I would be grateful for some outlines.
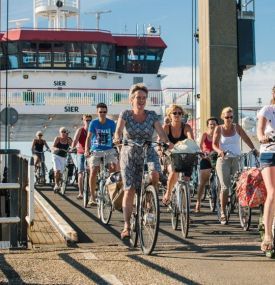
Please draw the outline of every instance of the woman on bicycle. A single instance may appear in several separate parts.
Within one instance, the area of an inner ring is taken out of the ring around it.
[[[190,125],[182,123],[182,118],[185,113],[182,107],[175,104],[171,104],[167,110],[166,113],[170,120],[170,125],[165,125],[163,128],[169,140],[169,148],[173,148],[174,145],[178,142],[187,139],[194,139],[192,128],[191,129]],[[164,205],[169,205],[170,201],[172,190],[178,178],[178,173],[172,170],[170,163],[168,169],[168,173],[167,190],[164,195],[162,201]],[[185,177],[191,177],[191,173],[185,173]]]
[[[69,148],[70,147],[72,143],[72,139],[68,137],[69,132],[65,127],[61,127],[59,130],[59,136],[55,137],[53,144],[52,151],[53,152],[52,156],[53,166],[55,177],[55,182],[54,191],[56,192],[60,190],[60,185],[62,174],[64,170],[66,163],[66,159]]]
[[[40,131],[39,130],[36,134],[36,139],[35,137],[32,143],[32,153],[34,157],[34,161],[35,169],[40,165],[41,161],[45,161],[44,150],[44,145],[48,151],[50,149],[46,141],[47,140],[42,139],[43,135],[44,134]],[[45,175],[45,168],[44,170],[42,166],[42,175]]]
[[[264,107],[259,111],[258,116],[258,120],[257,135],[259,140],[261,144],[260,151],[260,161],[262,168],[263,166],[262,173],[263,178],[267,191],[267,196],[266,201],[264,205],[264,213],[263,217],[265,229],[264,239],[261,245],[261,250],[265,252],[273,249],[272,227],[275,210],[275,147],[274,138],[275,140],[275,85],[272,89],[272,99],[270,105]]]
[[[227,107],[222,110],[221,114],[221,118],[225,123],[216,127],[214,131],[213,138],[213,149],[218,153],[218,157],[216,167],[217,174],[221,187],[220,197],[221,209],[221,224],[225,225],[227,221],[225,213],[225,209],[228,199],[229,190],[230,186],[231,175],[233,175],[237,172],[238,168],[238,156],[241,155],[240,140],[241,138],[251,149],[255,150],[253,143],[239,124],[233,122],[233,110],[231,107]]]
[[[154,111],[145,110],[146,101],[148,96],[148,90],[146,86],[140,83],[132,86],[129,93],[129,99],[133,109],[123,111],[119,117],[116,130],[114,137],[114,142],[118,144],[122,137],[129,141],[135,141],[141,143],[145,141],[151,141],[155,129],[158,134],[161,141],[168,142],[168,139],[162,128],[157,115]],[[130,220],[133,209],[133,204],[135,192],[140,190],[141,186],[141,182],[143,165],[143,160],[142,149],[134,146],[121,146],[120,163],[122,179],[124,187],[123,210],[124,222],[124,228],[121,234],[122,239],[130,237]],[[160,167],[159,160],[156,151],[152,148],[148,148],[148,167],[151,172],[152,185],[158,185]]]
[[[207,158],[202,158],[200,162],[200,180],[198,188],[197,199],[196,205],[195,212],[200,212],[201,200],[202,195],[205,187],[209,181],[211,173],[212,166],[209,157],[206,157]],[[213,117],[212,117],[208,119],[207,120],[207,128],[206,132],[203,133],[200,139],[200,147],[201,151],[205,153],[208,156],[213,152],[212,142],[214,130],[215,128],[218,124],[218,119]]]

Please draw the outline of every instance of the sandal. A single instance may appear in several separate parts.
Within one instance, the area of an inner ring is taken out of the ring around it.
[[[125,239],[129,239],[130,237],[130,229],[123,229],[123,231],[121,233],[121,239],[124,240]]]
[[[162,202],[164,206],[168,207],[171,202],[170,199],[165,198],[167,197],[163,197]]]
[[[263,252],[272,251],[274,247],[273,245],[273,241],[271,240],[263,240],[263,242],[261,244],[261,249]]]
[[[195,209],[195,213],[200,213],[200,208],[201,206],[199,202],[197,202],[196,205]]]
[[[77,197],[78,201],[79,200],[83,199],[83,195],[81,194],[80,193]]]

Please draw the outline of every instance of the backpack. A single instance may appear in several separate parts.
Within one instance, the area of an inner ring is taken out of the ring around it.
[[[254,208],[264,204],[266,199],[267,193],[265,185],[262,176],[261,171],[259,168],[253,167],[242,172],[237,182],[237,186],[236,191],[239,202],[239,204],[243,207],[247,207]]]

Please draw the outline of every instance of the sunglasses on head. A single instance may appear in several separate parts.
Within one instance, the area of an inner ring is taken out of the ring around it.
[[[223,118],[228,119],[233,119],[233,116],[226,116]]]
[[[182,112],[174,112],[171,114],[176,115],[182,115]]]
[[[99,111],[100,114],[104,113],[103,114],[107,113],[107,111],[106,111]]]

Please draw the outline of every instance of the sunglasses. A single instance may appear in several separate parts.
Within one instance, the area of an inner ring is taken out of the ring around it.
[[[44,135],[39,135],[37,136],[42,137]]]
[[[100,114],[106,114],[108,112],[106,111],[99,111]]]
[[[233,119],[233,116],[225,116],[224,119]]]
[[[176,115],[182,115],[182,112],[174,112],[171,114]]]
[[[91,122],[91,120],[84,120],[87,122]]]
[[[67,131],[61,131],[61,133],[66,133],[67,135]]]

